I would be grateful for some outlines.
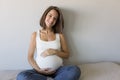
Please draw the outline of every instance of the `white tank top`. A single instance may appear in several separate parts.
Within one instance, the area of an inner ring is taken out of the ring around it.
[[[60,38],[59,34],[56,34],[56,39],[52,41],[44,41],[40,39],[40,32],[38,29],[36,37],[36,45],[37,51],[36,62],[41,69],[44,68],[51,68],[52,70],[56,70],[58,68],[63,65],[63,61],[62,58],[58,57],[60,56],[55,55],[51,55],[46,57],[42,57],[41,54],[43,52],[47,49],[51,48],[54,49],[61,50],[60,39]]]

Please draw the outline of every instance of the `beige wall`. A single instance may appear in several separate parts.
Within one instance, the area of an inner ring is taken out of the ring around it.
[[[65,27],[64,31],[68,44],[71,54],[69,59],[69,63],[74,63],[72,64],[89,62],[108,61],[113,61],[118,62],[120,63],[120,13],[120,4],[119,6],[120,1],[118,0],[0,0],[0,69],[17,69],[30,68],[30,67],[27,61],[27,52],[31,33],[36,30],[39,29],[39,20],[44,10],[50,5],[56,5],[62,9],[65,20]]]

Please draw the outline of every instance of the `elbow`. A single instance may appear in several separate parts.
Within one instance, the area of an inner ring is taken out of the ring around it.
[[[68,59],[70,55],[69,56],[69,52],[67,52],[64,58],[67,59]]]
[[[28,58],[27,58],[29,63],[31,63],[33,59],[33,56],[29,56],[28,54]]]
[[[27,58],[29,63],[31,63],[31,58],[29,57]]]

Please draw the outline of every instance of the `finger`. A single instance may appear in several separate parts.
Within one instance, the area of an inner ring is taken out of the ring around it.
[[[46,53],[42,53],[41,55],[42,57],[46,57]]]
[[[46,56],[42,54],[40,56],[44,57]]]
[[[50,68],[43,68],[44,71],[48,71]]]
[[[50,73],[54,73],[56,71],[52,70],[47,71]]]

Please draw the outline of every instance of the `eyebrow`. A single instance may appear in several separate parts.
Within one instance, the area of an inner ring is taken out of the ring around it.
[[[58,16],[55,16],[55,18],[58,18]],[[51,15],[53,14],[49,13],[47,13]]]

